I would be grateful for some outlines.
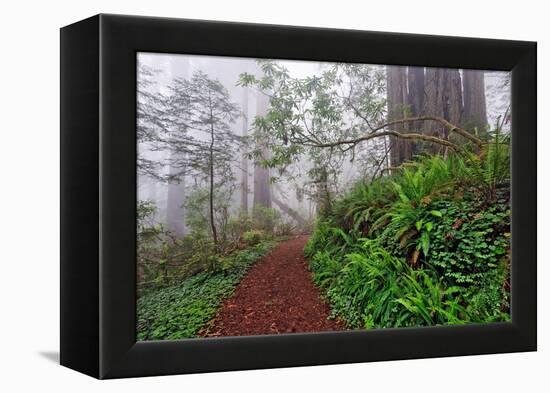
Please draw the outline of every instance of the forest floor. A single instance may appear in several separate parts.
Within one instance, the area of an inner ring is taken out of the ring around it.
[[[269,254],[254,265],[240,283],[231,297],[224,301],[218,314],[209,326],[200,333],[204,336],[234,336],[326,331],[345,330],[345,325],[340,321],[328,318],[330,314],[330,308],[322,299],[319,291],[312,282],[312,275],[308,268],[308,263],[302,253],[309,236],[296,236],[281,243]]]

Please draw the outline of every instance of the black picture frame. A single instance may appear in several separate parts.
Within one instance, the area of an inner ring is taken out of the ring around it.
[[[528,42],[248,24],[101,14],[61,29],[61,364],[97,378],[109,378],[373,361],[512,352],[536,350],[536,104],[536,43]],[[512,70],[512,215],[511,322],[489,324],[241,337],[211,338],[169,341],[136,342],[136,136],[136,52],[150,52],[329,61],[500,70]]]

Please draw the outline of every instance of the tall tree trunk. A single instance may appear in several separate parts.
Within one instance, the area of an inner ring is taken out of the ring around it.
[[[438,68],[427,68],[425,76],[425,100],[424,111],[427,116],[435,116],[444,118],[444,86],[445,84],[444,69]],[[431,136],[441,137],[445,131],[441,125],[435,122],[424,122],[424,133]],[[438,148],[432,145],[433,146],[424,146],[425,149],[433,153],[437,152]]]
[[[169,183],[166,187],[166,208],[165,212],[167,229],[178,237],[183,237],[185,234],[185,210],[184,205],[186,193],[185,190],[185,178],[184,175],[178,183]],[[169,63],[167,75],[170,79],[178,75],[179,70],[173,63]],[[191,66],[190,60],[188,60],[184,63],[185,77],[187,77],[191,74],[189,70]],[[170,158],[176,161],[183,158],[178,153],[172,152],[170,154]],[[180,171],[178,169],[171,166],[168,168],[168,172],[171,176]]]
[[[270,208],[272,207],[270,173],[269,168],[264,167],[260,162],[256,161],[254,164],[254,206],[258,205]],[[265,116],[267,113],[269,105],[269,98],[261,93],[257,93],[256,98],[256,116]],[[262,150],[262,159],[270,159],[269,148],[265,147]]]
[[[424,114],[431,116],[435,116],[443,118],[454,124],[460,124],[460,120],[463,112],[461,79],[459,71],[455,69],[431,68],[427,68],[425,76],[425,97]],[[444,139],[448,137],[449,130],[436,122],[424,123],[425,134]],[[431,146],[426,146],[426,150],[435,153],[440,153],[443,151],[441,147],[431,143]]]
[[[408,67],[407,78],[408,89],[407,102],[410,116],[417,116],[421,115],[424,109],[425,82],[424,67]]]
[[[210,221],[214,244],[217,246],[218,244],[218,239],[216,227],[215,223],[214,200],[214,152],[215,138],[213,120],[212,105],[211,103],[210,110],[210,117],[211,121],[210,134],[211,140],[209,153],[210,179],[209,202],[209,207]]]
[[[463,112],[462,82],[460,73],[458,69],[446,69],[445,72],[446,79],[445,80],[445,87],[444,100],[445,114],[444,118],[453,124],[457,125],[461,123]],[[450,132],[447,128],[446,133]]]
[[[408,91],[407,98],[408,115],[413,117],[423,115],[425,94],[425,80],[424,67],[408,67],[407,78]],[[418,132],[422,129],[422,122],[415,122],[413,123],[409,123],[409,129]],[[419,152],[419,148],[418,143],[412,141],[410,142],[411,150],[411,155],[413,156]]]
[[[169,183],[167,186],[166,213],[166,217],[167,229],[173,233],[178,237],[183,237],[185,234],[185,210],[184,206],[185,198],[185,177],[182,177],[178,183]],[[173,174],[175,170],[171,166],[168,173]]]
[[[317,207],[317,214],[323,216],[331,212],[332,208],[332,203],[331,190],[330,192],[328,173],[325,167],[319,169],[318,179],[316,179],[317,191],[316,199]]]
[[[406,117],[407,90],[406,67],[400,66],[387,66],[387,94],[388,116],[388,121],[398,120]],[[390,140],[391,151],[390,152],[391,166],[399,166],[405,160],[410,159],[412,150],[409,142],[398,138],[392,137]],[[408,129],[406,124],[401,124],[393,127],[393,131],[404,132]]]
[[[272,208],[272,203],[270,181],[270,173],[269,168],[265,168],[258,162],[256,162],[254,168],[254,206],[259,205],[265,207]],[[269,158],[269,153],[268,149],[263,149],[262,154],[263,158]]]
[[[241,210],[246,213],[248,213],[248,192],[249,194],[248,185],[248,160],[247,155],[246,148],[245,146],[245,151],[242,152],[241,159]],[[242,108],[243,112],[242,127],[242,137],[246,140],[248,133],[248,96],[249,92],[247,87],[243,87]]]
[[[463,127],[470,129],[476,128],[479,130],[483,130],[488,125],[486,106],[484,72],[479,70],[463,70],[464,112],[462,123]]]

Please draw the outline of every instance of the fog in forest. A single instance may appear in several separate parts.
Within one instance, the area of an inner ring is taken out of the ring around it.
[[[152,201],[155,209],[153,221],[180,238],[191,231],[188,221],[189,198],[201,188],[207,188],[208,176],[199,170],[185,170],[184,165],[202,165],[185,157],[191,153],[183,145],[188,141],[208,146],[209,135],[186,122],[187,113],[163,115],[160,107],[175,96],[174,81],[190,80],[199,73],[209,80],[219,81],[228,94],[227,104],[232,104],[232,113],[220,122],[229,129],[223,131],[230,140],[232,135],[244,138],[232,144],[231,155],[220,159],[229,161],[224,173],[214,173],[214,177],[225,176],[220,185],[221,202],[229,217],[245,210],[250,215],[255,204],[279,210],[283,220],[299,231],[307,231],[320,208],[320,195],[324,186],[332,198],[340,195],[359,180],[376,176],[386,168],[394,167],[422,151],[412,152],[406,147],[399,152],[395,147],[388,153],[391,136],[372,139],[353,145],[353,149],[340,149],[331,157],[312,157],[305,152],[293,155],[289,162],[267,164],[262,160],[273,156],[264,146],[263,151],[267,156],[258,155],[253,136],[258,126],[257,119],[268,115],[273,86],[261,86],[265,72],[285,72],[276,76],[288,83],[298,80],[314,84],[317,77],[325,90],[334,92],[342,100],[319,109],[341,111],[334,122],[345,126],[348,137],[357,137],[362,131],[363,123],[375,122],[379,124],[410,115],[430,114],[413,104],[429,105],[430,95],[436,99],[448,88],[440,83],[458,84],[447,97],[440,97],[448,107],[440,114],[455,125],[478,127],[476,132],[501,126],[504,132],[509,132],[510,77],[508,72],[451,70],[375,65],[353,65],[335,70],[336,64],[322,62],[273,60],[278,69],[262,68],[265,63],[255,59],[171,54],[138,53],[138,107],[142,108],[143,115],[138,121],[138,172],[138,201]],[[307,106],[317,103],[303,101],[304,107],[288,109],[303,112],[303,127],[316,127],[315,111],[308,112]],[[338,139],[338,131],[322,123],[319,119],[319,127],[324,126],[322,141],[333,142]],[[188,139],[176,137],[177,148],[170,148],[171,134],[184,133]],[[449,71],[449,82],[433,81],[444,71]],[[322,73],[335,72],[330,77],[335,86],[327,86]],[[242,82],[244,73],[255,79],[245,87]],[[415,91],[414,78],[420,77],[422,84],[419,91]],[[476,100],[468,102],[467,88],[473,91]],[[371,118],[363,120],[360,111],[366,111]],[[469,112],[484,119],[468,119]],[[456,108],[450,100],[458,100]],[[366,107],[357,109],[354,104]],[[467,86],[475,82],[479,86]],[[372,128],[378,124],[368,124]]]
[[[138,172],[137,229],[137,332],[139,340],[169,339],[500,322],[510,321],[510,153],[511,129],[510,74],[506,72],[438,68],[142,53],[138,54],[137,107]]]

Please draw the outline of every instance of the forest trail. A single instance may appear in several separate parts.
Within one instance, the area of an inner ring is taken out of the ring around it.
[[[309,236],[296,236],[279,244],[273,251],[253,266],[238,286],[234,294],[223,302],[221,309],[207,331],[203,332],[203,336],[232,336],[329,331],[345,329],[344,324],[334,319],[329,320],[330,308],[321,298],[319,290],[313,285],[311,273],[308,269],[308,263],[302,253]]]

